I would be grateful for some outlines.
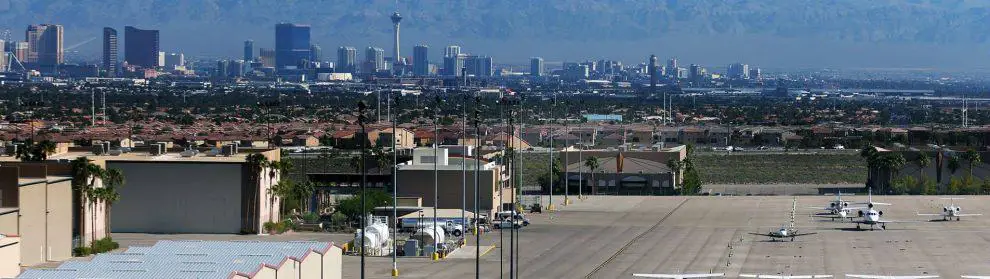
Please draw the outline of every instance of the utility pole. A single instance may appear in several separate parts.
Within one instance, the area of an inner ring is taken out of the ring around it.
[[[481,159],[479,150],[480,148],[480,140],[476,140],[475,143],[476,148],[475,151],[475,161],[476,165],[475,174],[475,187],[474,191],[475,195],[475,200],[474,204],[475,210],[475,224],[476,256],[475,263],[476,279],[480,279],[480,235],[481,235],[478,216],[480,215],[480,210],[479,206],[480,202],[479,190],[480,178],[479,174],[481,169],[480,159]],[[474,112],[474,117],[475,135],[476,139],[480,139],[480,97],[476,96],[475,101],[476,108]]]
[[[396,242],[399,223],[397,217],[397,171],[398,167],[397,154],[397,145],[398,135],[396,118],[392,117],[391,107],[391,101],[393,98],[389,98],[389,103],[388,107],[389,111],[389,119],[392,123],[392,142],[393,164],[392,176],[393,178],[393,188],[392,219],[393,223],[392,238],[393,242],[392,259],[393,268],[391,273],[392,277],[398,277],[399,273],[397,266],[397,242]],[[401,94],[396,94],[394,100],[397,105]],[[393,92],[389,91],[389,97],[394,97],[391,96]]]
[[[434,142],[434,184],[433,199],[434,197],[433,206],[433,235],[435,239],[437,236],[437,219],[438,195],[438,182],[439,150],[440,138],[439,134],[440,108],[442,100],[438,94],[435,99],[434,118],[435,139]],[[438,248],[435,240],[433,244],[434,250],[432,257],[434,261],[438,260]]]
[[[361,212],[360,225],[362,230],[360,244],[360,269],[361,267],[360,275],[362,279],[365,278],[365,239],[366,217],[364,210],[367,209],[366,198],[367,171],[366,166],[366,143],[368,139],[367,137],[365,123],[367,120],[365,114],[367,106],[363,100],[358,103],[359,118],[358,119],[362,134],[360,139],[361,143],[361,160],[360,165],[362,178],[361,187]]]

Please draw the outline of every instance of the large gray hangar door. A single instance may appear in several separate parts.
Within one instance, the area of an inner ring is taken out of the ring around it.
[[[118,191],[122,198],[112,207],[111,218],[112,232],[169,233],[240,233],[241,200],[241,164],[181,162],[111,162],[107,163],[108,167],[121,169],[126,178],[126,184]]]

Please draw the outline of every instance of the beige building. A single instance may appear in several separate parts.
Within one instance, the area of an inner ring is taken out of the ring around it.
[[[279,179],[279,174],[264,167],[259,173],[252,174],[250,165],[246,162],[247,156],[253,153],[261,153],[269,160],[280,161],[280,153],[274,149],[246,150],[231,155],[211,154],[206,150],[194,154],[170,150],[164,154],[154,155],[145,150],[139,148],[132,152],[114,156],[108,155],[96,156],[88,152],[75,151],[51,158],[69,160],[83,156],[108,169],[120,169],[126,178],[124,184],[117,190],[121,197],[111,210],[111,232],[159,233],[261,233],[265,222],[279,220],[279,200],[268,191]]]
[[[2,206],[0,217],[0,234],[21,236],[19,240],[19,256],[18,265],[29,266],[51,261],[61,261],[71,257],[74,236],[79,236],[76,202],[71,185],[71,178],[66,175],[66,166],[55,163],[37,163],[33,164],[12,162],[0,168],[0,202]],[[87,231],[81,234],[88,240],[95,232],[100,239],[104,233],[101,225],[86,226]],[[86,210],[83,215],[102,223],[101,211]]]
[[[88,261],[75,261],[67,262],[54,269],[33,269],[25,271],[21,276],[27,278],[203,278],[302,279],[342,279],[342,249],[329,242],[301,241],[285,242],[231,241],[160,241],[154,245],[147,247],[129,247],[125,253],[109,253],[101,254]]]
[[[6,235],[0,234],[0,278],[12,278],[16,276],[20,273],[21,268],[19,264],[21,261],[20,256],[20,238],[16,235]],[[1,211],[0,214],[6,214]],[[0,215],[0,219],[4,217]]]
[[[391,140],[395,139],[396,148],[412,148],[416,147],[416,144],[413,132],[407,129],[399,128],[393,133],[393,128],[387,128],[385,129],[377,130],[369,133],[369,139],[373,145],[387,147],[391,147]]]
[[[683,181],[683,169],[676,174],[666,165],[669,160],[683,160],[686,156],[686,149],[683,145],[664,149],[620,150],[589,150],[561,152],[560,157],[566,164],[566,172],[561,174],[560,181],[566,181],[571,193],[637,195],[673,194],[679,182]],[[586,165],[586,161],[592,157],[596,158],[599,165],[597,169],[592,170]],[[554,187],[559,191],[563,188]]]
[[[481,182],[478,186],[480,195],[479,214],[490,216],[499,209],[500,195],[503,203],[511,203],[511,189],[506,187],[509,176],[504,170],[504,166],[482,159],[480,171],[476,167],[477,161],[471,158],[448,156],[448,149],[442,147],[438,150],[439,156],[434,156],[433,148],[415,148],[413,152],[413,160],[398,167],[397,178],[399,182],[397,195],[403,197],[422,197],[422,206],[429,207],[436,207],[440,209],[461,209],[463,202],[462,192],[467,196],[466,206],[469,211],[474,211],[475,175],[478,175]],[[439,194],[436,205],[434,201],[434,181],[439,181],[437,186]],[[464,191],[464,175],[462,171],[462,166],[465,162],[467,180],[466,191]],[[438,162],[436,175],[438,179],[434,180],[434,161]]]

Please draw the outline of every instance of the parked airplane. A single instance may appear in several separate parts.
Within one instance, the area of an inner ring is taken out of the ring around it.
[[[870,225],[870,230],[874,230],[877,225],[879,225],[881,229],[885,229],[885,223],[892,223],[900,221],[885,220],[881,219],[883,212],[875,208],[876,205],[892,205],[888,203],[881,203],[872,201],[872,188],[870,188],[868,202],[866,210],[858,210],[858,216],[863,219],[854,221],[857,223],[857,229],[862,229],[861,225]]]
[[[777,279],[804,279],[825,278],[832,278],[832,275],[765,275],[743,274],[738,275],[743,278],[754,278]]]
[[[846,278],[851,278],[874,279],[918,279],[935,278],[940,277],[936,275],[914,276],[893,276],[871,275],[864,275],[846,274]]]
[[[855,217],[850,214],[856,210],[866,209],[864,202],[854,202],[843,200],[841,191],[836,191],[835,200],[831,201],[824,209],[826,212],[817,214],[815,216],[831,218],[834,220],[837,218],[844,219],[849,219],[850,222]],[[810,207],[808,208],[815,209],[822,210],[822,208]]]
[[[795,197],[792,204],[792,210],[790,216],[790,221],[788,225],[783,226],[777,230],[772,230],[767,233],[763,234],[757,233],[749,233],[755,235],[765,236],[769,237],[771,241],[778,239],[782,240],[789,237],[791,241],[794,241],[797,236],[811,235],[817,233],[801,233],[796,229],[794,224],[795,222],[796,207],[797,205]]]
[[[709,274],[633,274],[634,277],[659,278],[674,279],[702,278],[723,277],[725,273],[711,273]]]
[[[943,212],[939,213],[930,214],[922,213],[917,214],[920,216],[939,216],[943,217],[943,221],[947,221],[955,217],[956,221],[960,221],[960,217],[975,216],[980,216],[983,214],[965,214],[961,213],[961,207],[954,204],[953,200],[962,198],[942,198],[950,201],[948,205],[943,206]]]

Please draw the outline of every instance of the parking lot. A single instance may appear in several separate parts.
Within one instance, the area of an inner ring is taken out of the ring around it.
[[[795,242],[768,242],[766,237],[748,234],[778,228],[789,220],[792,197],[777,196],[691,197],[607,197],[595,196],[576,202],[553,213],[529,214],[533,224],[520,230],[520,278],[631,278],[631,273],[725,273],[730,279],[742,274],[831,274],[843,279],[842,274],[909,275],[936,274],[946,278],[957,278],[961,275],[990,275],[990,216],[968,217],[959,222],[929,222],[915,212],[940,212],[942,200],[937,197],[875,197],[876,201],[894,203],[882,208],[885,219],[913,222],[889,224],[887,231],[857,231],[855,224],[818,220],[810,216],[815,211],[806,207],[824,207],[833,196],[798,196],[797,228],[818,234],[798,238]],[[462,278],[475,276],[474,257],[459,257],[433,261],[428,258],[398,258],[401,278]],[[284,236],[227,236],[193,235],[165,236],[186,239],[201,239],[215,237],[273,240],[315,239],[342,242],[352,238],[348,234],[298,233]],[[504,256],[503,274],[509,273],[508,246],[503,252],[498,244],[481,258],[482,278],[498,278],[500,251]],[[390,278],[391,257],[367,257],[367,278]],[[968,197],[958,202],[967,213],[990,213],[990,197]],[[344,278],[356,278],[359,274],[359,256],[345,256],[344,261]],[[145,243],[147,235],[114,234],[121,243]],[[498,231],[483,235],[482,246],[498,242]],[[864,196],[844,198],[852,200],[866,200]],[[471,236],[467,245],[475,245]]]

